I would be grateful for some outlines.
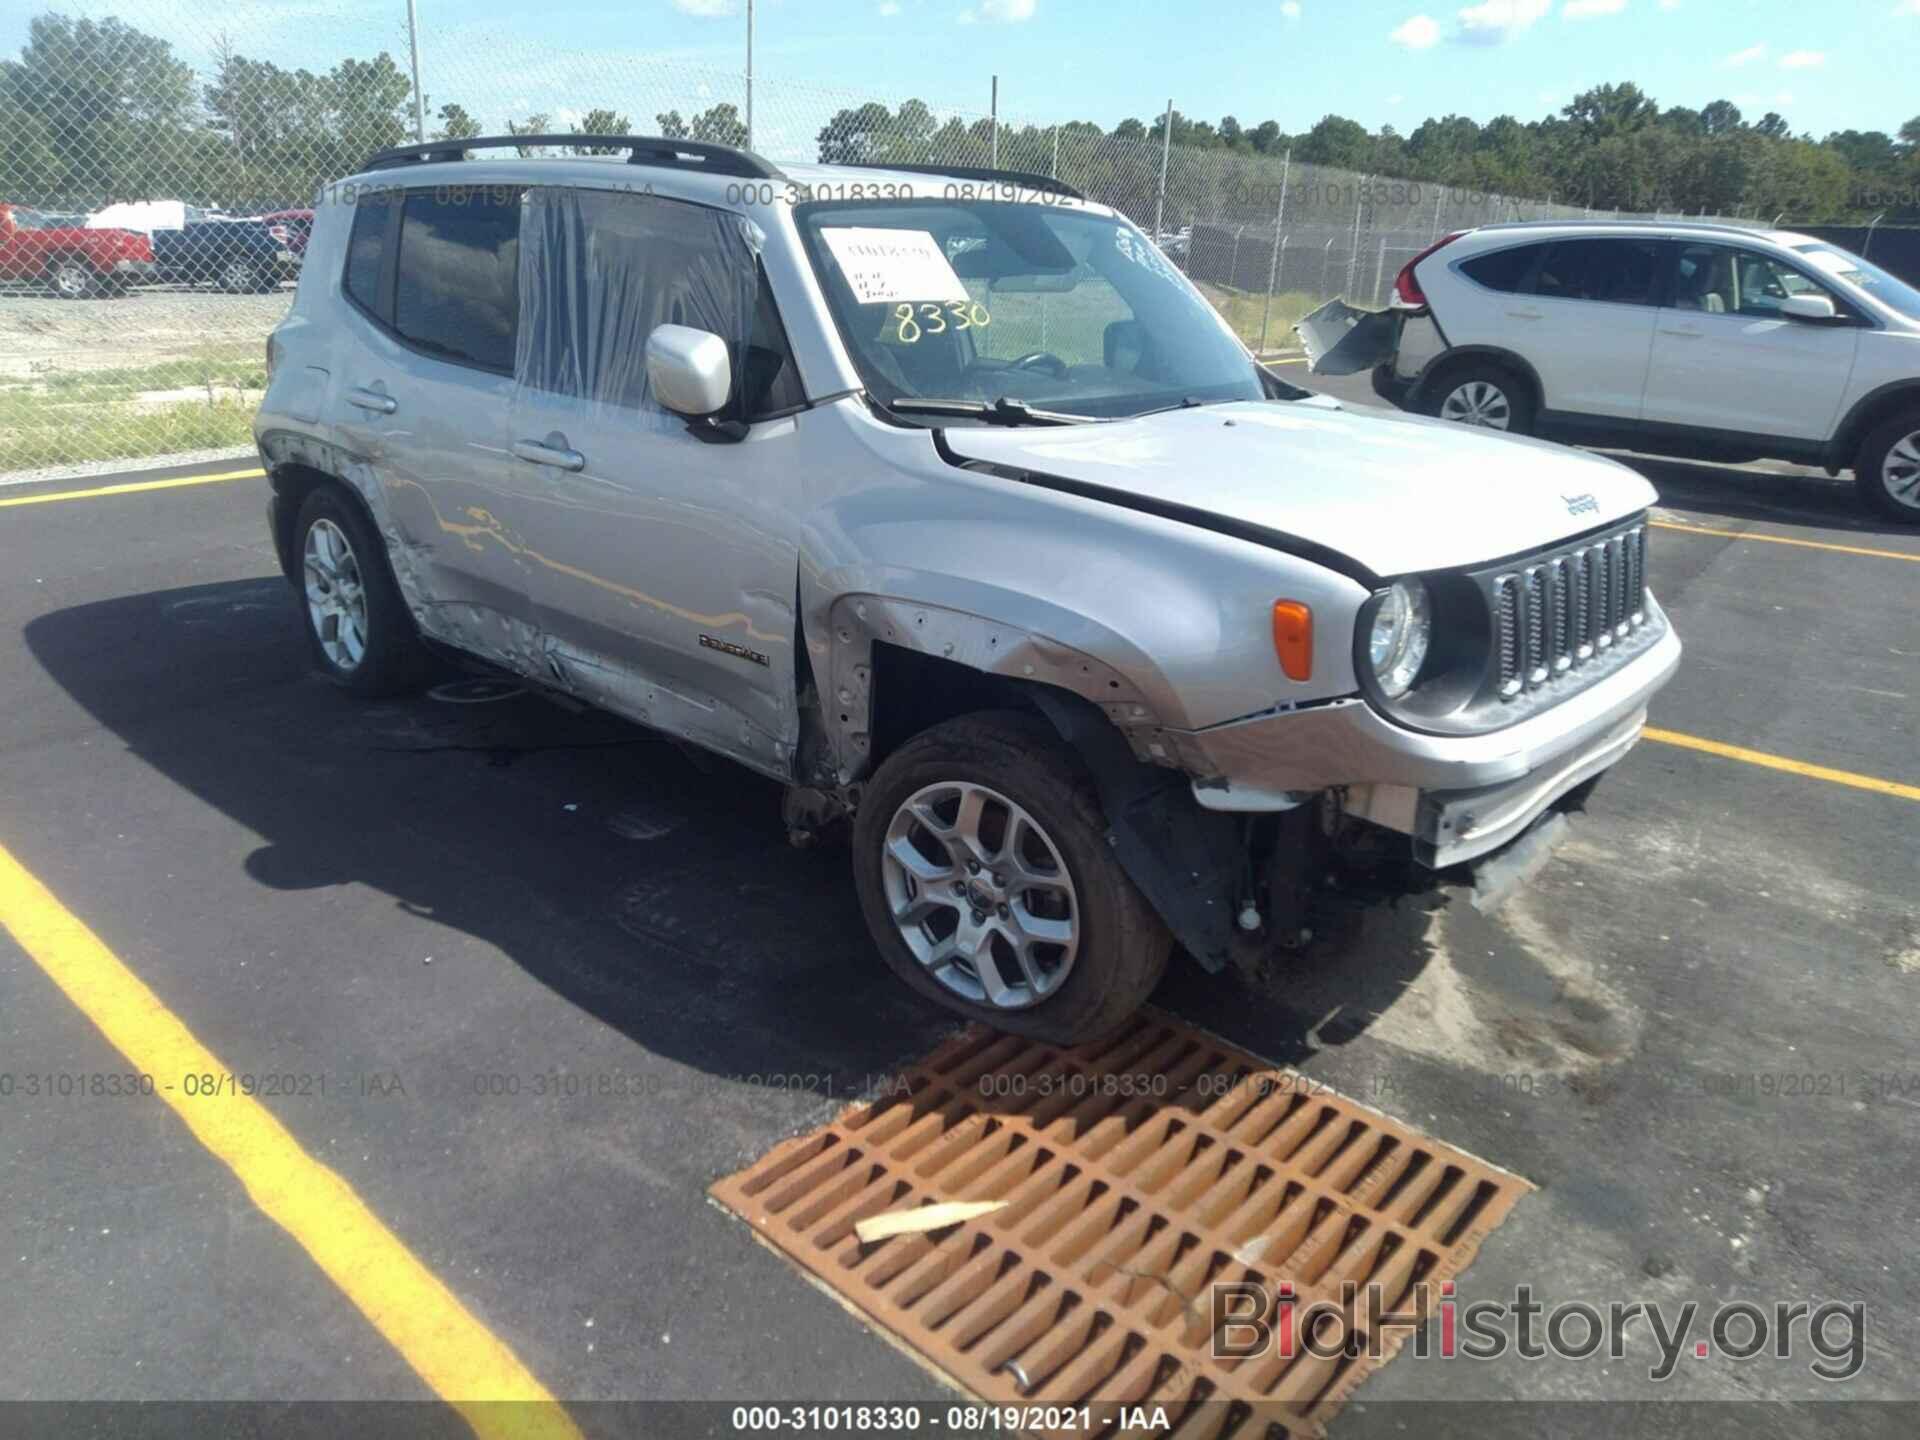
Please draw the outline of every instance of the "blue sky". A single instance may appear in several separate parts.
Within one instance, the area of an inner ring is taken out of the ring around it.
[[[1594,83],[1632,79],[1666,105],[1731,98],[1753,118],[1777,109],[1797,131],[1896,129],[1920,110],[1920,0],[1831,0],[1820,6],[1786,0],[1485,0],[1464,6],[1423,0],[852,0],[757,0],[758,144],[775,158],[804,156],[824,113],[852,99],[922,97],[943,110],[985,112],[991,74],[1000,75],[1002,116],[1037,122],[1150,116],[1171,96],[1183,111],[1211,121],[1231,112],[1248,126],[1270,117],[1297,132],[1330,111],[1408,132],[1429,114],[1541,116]],[[643,130],[657,109],[740,99],[745,0],[650,0],[529,6],[522,0],[421,0],[424,87],[433,100],[458,99],[494,130],[507,115],[545,109],[563,120],[599,103],[626,110]],[[36,9],[124,16],[202,62],[222,31],[242,53],[321,69],[340,56],[388,49],[405,64],[405,0],[144,1],[139,6],[102,0],[7,0],[0,50],[15,52]]]

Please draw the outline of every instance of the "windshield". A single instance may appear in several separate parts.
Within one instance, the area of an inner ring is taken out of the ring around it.
[[[1847,251],[1822,243],[1794,246],[1798,254],[1804,255],[1818,269],[1857,286],[1885,305],[1912,319],[1920,320],[1920,290],[1868,261]]]
[[[47,218],[38,212],[22,207],[11,207],[11,214],[17,228],[21,230],[37,230],[49,228]]]
[[[868,388],[877,400],[910,414],[913,401],[1016,402],[998,411],[1001,423],[1019,423],[1019,406],[1070,417],[1119,418],[1183,404],[1262,398],[1265,393],[1254,362],[1205,301],[1139,232],[1126,222],[1057,203],[927,199],[801,204],[796,219],[836,324]]]

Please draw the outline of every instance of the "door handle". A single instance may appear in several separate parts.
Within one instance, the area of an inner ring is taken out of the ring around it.
[[[397,408],[397,403],[392,397],[381,392],[364,387],[354,387],[349,390],[346,397],[349,403],[364,410],[384,414],[393,414]]]
[[[522,439],[514,442],[510,448],[515,457],[526,462],[577,472],[585,468],[586,461],[583,454],[566,446],[563,436],[551,435],[545,443]]]
[[[1536,310],[1508,310],[1507,315],[1511,318],[1531,321],[1543,319],[1543,313]]]

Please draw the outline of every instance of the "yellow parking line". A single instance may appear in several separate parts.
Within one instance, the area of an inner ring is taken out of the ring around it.
[[[1647,523],[1652,527],[1685,533],[1778,544],[1868,557],[1920,562],[1920,553],[1911,553],[1865,547],[1860,547],[1749,532],[1740,532],[1669,521],[1651,520]]]
[[[139,1073],[153,1077],[156,1095],[175,1111],[199,1141],[235,1174],[257,1207],[287,1231],[438,1395],[456,1408],[482,1440],[580,1440],[572,1419],[518,1359],[372,1213],[343,1179],[308,1155],[265,1107],[250,1096],[230,1092],[186,1097],[183,1076],[227,1076],[229,1070],[95,934],[0,846],[0,923]]]
[[[1711,754],[1771,769],[1910,800],[1920,801],[1920,787],[1812,764],[1682,733],[1648,727],[1643,732],[1645,739]]]
[[[176,477],[140,482],[130,482],[85,489],[45,493],[21,497],[0,499],[0,508],[34,505],[59,501],[101,497],[192,486],[261,477],[265,471],[255,468],[218,474]]]

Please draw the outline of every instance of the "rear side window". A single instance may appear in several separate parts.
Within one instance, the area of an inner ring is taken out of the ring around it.
[[[517,278],[521,201],[519,190],[508,187],[443,187],[433,192],[414,192],[405,196],[399,240],[394,329],[410,343],[450,361],[504,373],[512,373],[517,319]]]
[[[384,246],[390,215],[390,194],[380,190],[357,196],[348,248],[343,284],[348,295],[371,314],[378,316],[382,311],[379,289]]]
[[[1459,268],[1475,282],[1489,289],[1503,293],[1518,292],[1546,246],[1536,244],[1520,246],[1479,256],[1462,262]]]
[[[1659,267],[1659,243],[1653,240],[1604,238],[1561,241],[1548,246],[1530,290],[1539,297],[1644,305],[1654,304],[1654,289]]]

